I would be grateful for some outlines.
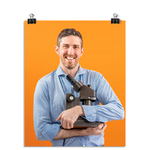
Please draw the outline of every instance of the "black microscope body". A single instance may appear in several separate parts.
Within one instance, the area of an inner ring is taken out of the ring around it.
[[[66,109],[69,109],[77,105],[80,105],[80,102],[82,102],[82,105],[89,105],[91,106],[93,101],[97,100],[96,99],[95,95],[95,91],[91,88],[91,85],[86,85],[88,86],[84,85],[81,81],[78,82],[74,79],[68,74],[66,77],[69,82],[73,85],[73,88],[76,92],[80,92],[80,96],[78,97],[76,97],[71,93],[66,94]],[[75,123],[74,122],[74,127],[72,128],[83,128],[92,127],[96,127],[100,124],[104,122],[90,122],[84,118],[80,116],[79,116]]]

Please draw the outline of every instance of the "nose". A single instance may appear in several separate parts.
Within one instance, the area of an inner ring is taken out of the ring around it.
[[[74,50],[73,47],[70,46],[68,49],[68,53],[69,55],[73,55],[74,54]]]

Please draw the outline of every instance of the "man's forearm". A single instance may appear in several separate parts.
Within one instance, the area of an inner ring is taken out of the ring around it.
[[[64,139],[78,136],[84,136],[88,135],[88,133],[86,129],[73,129],[67,130],[61,129],[53,140]]]
[[[64,139],[78,136],[82,136],[93,135],[102,135],[104,130],[105,130],[105,129],[107,125],[106,124],[102,125],[104,124],[100,124],[100,125],[94,128],[90,127],[85,129],[73,129],[67,130],[61,129],[53,140]]]

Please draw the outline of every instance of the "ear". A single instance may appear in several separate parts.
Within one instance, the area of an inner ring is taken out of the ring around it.
[[[59,50],[58,46],[55,46],[55,50],[58,55],[59,55]]]
[[[82,48],[81,51],[81,56],[82,56],[84,52],[84,48]]]

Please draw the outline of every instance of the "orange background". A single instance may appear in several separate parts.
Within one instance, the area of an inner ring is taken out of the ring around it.
[[[27,21],[25,21],[25,53],[24,51],[25,59],[25,92],[24,96],[25,96],[24,102],[25,108],[24,107],[25,113],[24,112],[25,122],[25,129],[24,133],[25,146],[51,146],[50,141],[38,141],[35,135],[33,121],[33,97],[36,84],[39,79],[45,75],[57,69],[59,62],[59,58],[54,49],[57,41],[57,37],[61,30],[65,28],[74,28],[82,33],[83,39],[83,46],[85,50],[83,55],[80,60],[80,64],[82,68],[94,70],[99,72],[104,75],[104,76],[109,83],[120,100],[125,110],[125,46],[125,21],[123,21],[119,24],[111,24],[111,20],[107,21],[39,21],[35,24],[27,24]],[[107,127],[104,134],[105,142],[105,146],[125,146],[125,119],[121,120],[107,122]]]

